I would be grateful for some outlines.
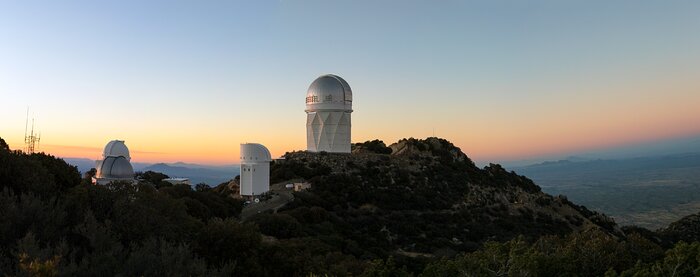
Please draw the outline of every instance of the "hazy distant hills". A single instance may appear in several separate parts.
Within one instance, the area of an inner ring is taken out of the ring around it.
[[[94,160],[82,158],[61,158],[69,164],[77,167],[81,174],[82,174],[95,167],[96,163],[96,161]]]
[[[680,138],[670,139],[628,145],[568,154],[564,156],[559,156],[541,157],[524,160],[515,160],[497,161],[503,166],[509,168],[523,167],[548,161],[566,160],[571,161],[587,161],[599,159],[613,160],[618,159],[629,159],[643,157],[655,157],[669,155],[675,155],[687,153],[698,153],[700,150],[700,135]],[[482,162],[484,166],[488,164]]]
[[[135,171],[147,171],[149,170],[163,173],[171,177],[182,177],[189,178],[192,184],[205,183],[211,186],[214,186],[232,179],[239,174],[239,169],[238,165],[215,166],[195,164],[179,162],[169,164],[163,163],[149,164],[151,163],[138,163],[134,162],[132,165]],[[77,166],[79,171],[83,173],[96,166],[94,160],[79,158],[63,158],[66,162],[72,165]]]
[[[211,186],[215,186],[232,179],[237,175],[239,175],[239,166],[209,166],[180,163],[170,164],[159,163],[144,167],[143,171],[149,171],[147,170],[163,173],[171,177],[184,177],[189,178],[192,185],[200,183],[205,183]]]
[[[588,160],[580,158],[541,163],[529,166],[510,168],[530,178],[546,192],[555,195],[564,194],[572,201],[613,216],[620,225],[633,224],[652,229],[658,228],[689,214],[697,213],[700,209],[700,153],[670,155],[620,159],[606,159]]]

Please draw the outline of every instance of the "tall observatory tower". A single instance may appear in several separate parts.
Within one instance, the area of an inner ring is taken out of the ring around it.
[[[328,74],[319,77],[311,83],[306,94],[307,132],[307,151],[312,152],[316,152],[351,153],[351,123],[352,103],[352,92],[348,83],[339,76]]]

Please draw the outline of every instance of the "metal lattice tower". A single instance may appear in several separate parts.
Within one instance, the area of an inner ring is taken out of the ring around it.
[[[33,117],[32,120],[32,126],[28,134],[28,125],[29,107],[27,110],[27,115],[25,123],[25,134],[24,138],[25,146],[25,153],[29,154],[33,154],[38,148],[38,145],[40,141],[40,137],[41,137],[40,133],[35,135],[34,131],[35,121]]]

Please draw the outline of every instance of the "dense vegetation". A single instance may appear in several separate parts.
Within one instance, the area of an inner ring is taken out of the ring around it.
[[[76,168],[50,155],[40,154],[27,155],[17,151],[11,151],[0,138],[0,275],[65,275],[69,276],[152,275],[227,275],[249,258],[244,254],[261,241],[255,226],[238,222],[235,218],[241,211],[242,202],[211,192],[196,192],[185,186],[163,186],[159,189],[147,182],[134,185],[127,183],[117,183],[106,186],[92,186],[88,179],[82,179]]]
[[[356,256],[372,258],[384,258],[398,252],[410,252],[425,256],[440,256],[475,250],[485,241],[494,240],[505,241],[522,235],[533,241],[543,235],[564,235],[577,228],[583,228],[584,222],[612,233],[614,223],[596,219],[599,215],[560,198],[556,198],[543,194],[530,180],[506,171],[498,165],[491,165],[483,169],[477,168],[469,158],[446,140],[419,141],[412,139],[403,141],[401,156],[380,154],[353,155],[323,154],[317,155],[301,152],[287,154],[284,163],[273,165],[273,177],[281,181],[285,178],[301,178],[309,180],[313,185],[312,190],[295,193],[296,200],[279,213],[291,216],[301,222],[302,230],[299,236],[342,238],[342,242],[326,242],[332,244],[342,243],[343,247],[357,248],[350,252]],[[571,211],[569,216],[554,216],[555,209]],[[310,216],[318,219],[314,221],[307,220]]]
[[[383,143],[370,142],[382,147],[363,154],[348,155],[289,153],[285,162],[272,165],[272,177],[277,180],[306,179],[314,186],[309,190],[295,193],[295,200],[277,213],[256,215],[243,223],[238,218],[243,204],[220,190],[174,186],[161,182],[167,176],[153,172],[139,174],[143,179],[139,184],[117,183],[106,186],[94,186],[73,167],[59,159],[43,154],[26,155],[12,150],[0,139],[0,276],[203,276],[304,276],[308,275],[355,276],[553,276],[617,276],[687,276],[699,273],[700,242],[675,242],[696,237],[681,234],[685,230],[693,230],[691,219],[668,236],[640,228],[619,228],[603,216],[560,197],[548,196],[529,180],[494,165],[479,170],[460,150],[443,140],[405,140],[391,147],[393,154],[388,154]]]
[[[485,244],[482,249],[450,259],[445,259],[429,264],[423,272],[423,276],[456,276],[460,275],[483,276],[697,276],[700,272],[700,242],[689,243],[680,242],[666,252],[658,245],[637,234],[630,234],[624,239],[616,239],[606,234],[598,232],[587,232],[585,233],[573,233],[563,237],[545,236],[531,244],[520,238],[503,243],[490,242]]]
[[[363,142],[364,143],[356,143],[352,145],[352,151],[355,152],[367,151],[372,153],[381,154],[389,154],[393,153],[391,148],[386,146],[386,145],[383,141],[376,139],[375,140]]]

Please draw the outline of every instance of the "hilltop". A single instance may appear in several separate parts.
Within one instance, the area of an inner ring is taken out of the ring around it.
[[[689,215],[669,224],[667,227],[661,229],[657,232],[661,237],[665,239],[667,243],[675,243],[680,241],[684,241],[688,242],[693,241],[700,241],[700,212],[695,214]]]
[[[296,200],[279,213],[293,215],[303,210],[323,211],[326,220],[304,224],[303,229],[309,230],[323,226],[334,229],[328,232],[352,238],[364,249],[380,249],[362,254],[379,257],[392,252],[437,256],[473,250],[486,241],[505,241],[523,235],[533,240],[543,235],[562,235],[574,232],[597,230],[617,236],[622,233],[610,218],[572,203],[564,197],[547,195],[529,179],[507,171],[495,163],[480,169],[456,146],[443,139],[429,138],[424,140],[404,139],[387,147],[380,140],[354,145],[352,154],[294,152],[286,153],[284,162],[272,164],[272,182],[296,178],[307,179],[312,185],[312,189],[295,194]]]

